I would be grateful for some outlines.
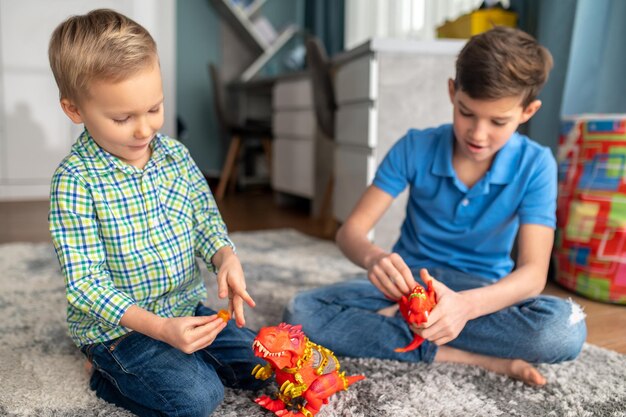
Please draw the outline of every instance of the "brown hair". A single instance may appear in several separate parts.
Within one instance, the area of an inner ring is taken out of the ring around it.
[[[88,96],[88,84],[95,80],[103,80],[115,82],[122,81],[137,72],[157,62],[157,51],[155,42],[146,29],[134,21],[119,13],[109,9],[98,9],[85,14],[70,17],[57,26],[51,37],[48,52],[50,65],[60,92],[61,98],[79,99]]]
[[[552,57],[549,51],[538,43],[535,38],[521,30],[507,27],[496,27],[489,31],[473,36],[462,49],[456,61],[456,69],[455,88],[462,90],[474,99],[495,99],[518,96],[522,98],[522,106],[525,107],[535,99],[548,78],[549,73],[553,65]]]

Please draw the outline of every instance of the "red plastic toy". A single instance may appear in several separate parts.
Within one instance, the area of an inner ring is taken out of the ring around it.
[[[345,372],[340,372],[340,365],[333,352],[326,348],[311,342],[301,330],[301,325],[291,325],[281,322],[278,326],[266,327],[260,329],[253,343],[253,349],[256,356],[261,357],[269,363],[265,366],[257,365],[252,372],[255,378],[265,380],[275,374],[276,381],[281,388],[276,400],[266,395],[254,399],[256,403],[280,416],[293,417],[298,416],[311,417],[318,413],[322,405],[327,404],[330,396],[339,391],[347,389],[351,384],[365,378],[363,375],[345,376]]]
[[[400,311],[407,323],[419,325],[427,321],[429,314],[436,304],[436,295],[432,285],[432,280],[428,278],[427,274],[422,273],[422,277],[427,285],[427,290],[419,284],[416,285],[408,296],[404,296],[398,301]],[[425,339],[414,333],[414,338],[410,344],[403,348],[396,348],[395,352],[407,352],[418,348]]]

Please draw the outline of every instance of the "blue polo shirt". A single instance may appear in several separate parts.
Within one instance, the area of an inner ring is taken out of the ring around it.
[[[499,150],[488,172],[470,189],[458,179],[452,165],[454,138],[451,124],[438,127],[424,130],[411,130],[393,146],[378,168],[373,184],[394,198],[409,185],[410,191],[400,237],[393,248],[411,268],[428,267],[444,267],[497,280],[510,272],[514,264],[510,254],[520,224],[537,224],[556,228],[557,166],[552,152],[521,134],[514,133],[503,148]]]

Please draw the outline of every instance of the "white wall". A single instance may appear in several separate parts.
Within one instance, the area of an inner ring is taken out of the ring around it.
[[[479,7],[484,0],[345,0],[345,28],[344,44],[346,49],[350,49],[364,42],[372,37],[408,38],[418,40],[431,40],[436,38],[436,28],[447,20],[453,20]],[[509,0],[500,0],[507,7]]]
[[[48,63],[47,49],[50,36],[56,25],[69,16],[84,13],[96,8],[109,7],[127,15],[146,27],[155,39],[159,50],[164,83],[166,121],[162,132],[175,137],[176,119],[175,100],[175,0],[19,0],[0,0],[0,200],[48,199],[50,179],[56,167],[69,150],[82,128],[71,123],[61,110],[58,101],[58,91]]]

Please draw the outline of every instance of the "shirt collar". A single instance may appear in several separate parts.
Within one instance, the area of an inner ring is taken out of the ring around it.
[[[100,147],[85,129],[76,142],[73,147],[73,152],[77,153],[85,163],[86,168],[90,175],[95,176],[103,176],[111,173],[115,171],[120,171],[126,174],[131,175],[140,174],[154,166],[161,164],[164,159],[168,157],[175,159],[180,159],[180,157],[175,151],[172,145],[165,140],[163,134],[157,133],[151,143],[152,151],[151,157],[143,170],[123,162]]]
[[[487,181],[493,184],[506,184],[512,181],[514,177],[520,156],[521,138],[520,133],[514,132],[512,136],[502,148],[498,151],[490,168],[486,175]],[[452,164],[452,160],[454,140],[452,125],[446,125],[446,131],[442,134],[437,142],[434,156],[434,160],[431,172],[435,175],[446,177],[455,177],[455,173]]]
[[[431,171],[435,175],[446,177],[453,177],[455,176],[452,164],[452,158],[454,138],[453,133],[452,125],[444,125],[444,131],[440,136],[440,140],[438,140],[436,145],[433,165]]]
[[[519,133],[515,132],[502,148],[498,151],[490,169],[490,182],[494,184],[509,184],[515,177],[521,156],[522,137]]]

